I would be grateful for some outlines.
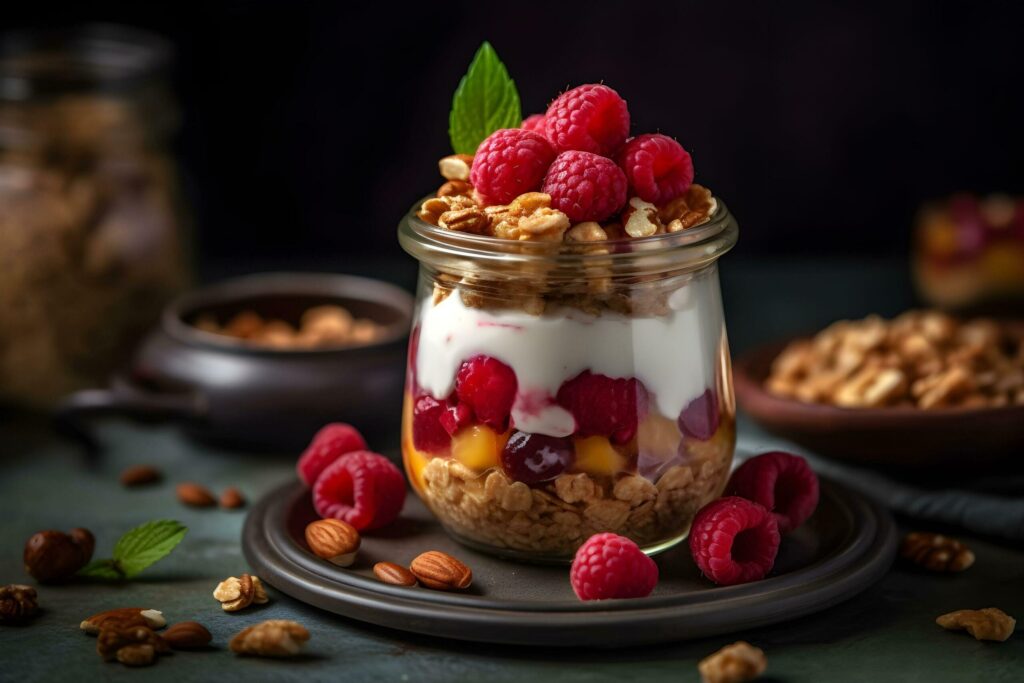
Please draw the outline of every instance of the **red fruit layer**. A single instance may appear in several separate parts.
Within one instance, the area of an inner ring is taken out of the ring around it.
[[[641,382],[635,378],[615,379],[599,374],[594,374],[587,370],[560,386],[556,399],[559,404],[571,413],[576,421],[576,435],[583,437],[590,436],[604,436],[619,444],[629,441],[636,434],[638,422],[646,416],[648,399],[646,390]]]

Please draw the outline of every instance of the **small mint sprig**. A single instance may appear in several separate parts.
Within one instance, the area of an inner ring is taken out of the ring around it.
[[[92,561],[78,572],[80,576],[117,580],[131,578],[166,556],[182,541],[188,529],[175,520],[155,520],[141,525],[125,533],[114,546],[112,558]]]
[[[519,127],[523,121],[519,95],[514,82],[492,46],[486,40],[476,52],[467,72],[460,82],[454,94],[449,120],[449,133],[452,147],[455,153],[473,155],[479,145],[485,138],[498,129]]]

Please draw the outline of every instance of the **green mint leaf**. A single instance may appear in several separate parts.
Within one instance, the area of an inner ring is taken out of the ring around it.
[[[86,577],[117,580],[124,578],[124,575],[115,561],[111,559],[94,560],[78,571],[77,575]]]
[[[133,577],[171,552],[185,536],[187,528],[175,520],[156,520],[141,525],[125,533],[116,544],[113,551],[113,560],[126,578]]]
[[[449,134],[453,150],[457,153],[473,155],[481,142],[496,130],[504,128],[517,128],[523,123],[519,95],[514,82],[492,46],[486,40],[477,51],[466,74],[461,80],[455,92],[449,119]]]

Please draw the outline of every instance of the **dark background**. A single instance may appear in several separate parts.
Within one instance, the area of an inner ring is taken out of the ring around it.
[[[1020,3],[893,2],[870,7],[858,3],[532,2],[396,4],[378,1],[358,4],[289,2],[129,3],[91,2],[5,8],[5,28],[108,20],[152,29],[174,42],[179,56],[173,79],[184,114],[177,140],[196,212],[202,264],[230,262],[240,269],[313,262],[338,269],[401,257],[394,235],[397,221],[413,202],[437,186],[436,159],[448,152],[447,117],[451,94],[481,39],[490,39],[517,81],[526,114],[540,111],[565,86],[604,80],[629,101],[635,133],[659,131],[675,136],[693,153],[698,179],[724,198],[741,223],[740,254],[903,255],[914,213],[920,202],[958,190],[1024,192],[1024,49],[1021,38],[1024,12]]]

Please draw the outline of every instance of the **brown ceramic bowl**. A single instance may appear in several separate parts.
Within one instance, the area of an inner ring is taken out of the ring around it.
[[[760,347],[739,357],[734,366],[734,385],[739,406],[757,423],[766,430],[821,455],[868,465],[898,468],[952,466],[987,467],[1024,452],[1024,406],[978,409],[947,409],[923,410],[909,407],[856,409],[805,403],[771,394],[763,387],[773,360],[789,344],[790,340]]]
[[[171,303],[164,312],[159,326],[146,337],[125,371],[106,388],[77,392],[65,399],[57,416],[76,433],[83,417],[111,414],[144,419],[177,421],[193,436],[233,446],[259,450],[298,449],[307,444],[316,430],[329,421],[343,421],[355,424],[367,435],[398,443],[407,341],[414,305],[412,296],[398,287],[377,280],[343,275],[275,273],[242,277],[188,293]],[[304,310],[323,304],[337,304],[349,310],[355,317],[372,319],[384,328],[380,338],[370,344],[303,349],[275,349],[200,330],[191,323],[202,313],[213,314],[222,321],[245,309],[296,324]]]

